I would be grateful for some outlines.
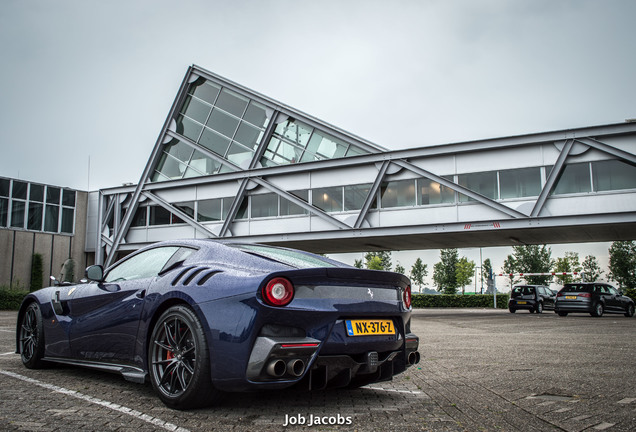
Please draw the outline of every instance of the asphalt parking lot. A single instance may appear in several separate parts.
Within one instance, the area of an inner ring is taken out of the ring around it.
[[[229,394],[218,407],[185,412],[169,410],[156,398],[150,386],[126,382],[119,376],[77,368],[57,366],[42,370],[29,370],[23,367],[14,347],[15,312],[0,311],[0,431],[172,431],[339,430],[362,431],[400,430],[463,431],[636,431],[636,318],[608,314],[598,319],[578,313],[562,318],[551,312],[540,315],[519,312],[513,315],[504,310],[468,309],[424,309],[413,312],[413,329],[420,337],[421,362],[389,383],[381,383],[355,390],[338,390],[304,393],[286,391],[246,394]],[[297,423],[304,419],[305,425],[284,426],[286,422]]]

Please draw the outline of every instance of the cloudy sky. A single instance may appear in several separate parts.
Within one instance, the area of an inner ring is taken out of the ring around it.
[[[636,57],[633,52],[636,41],[636,1],[630,0],[409,0],[339,0],[335,1],[263,0],[238,1],[202,0],[55,0],[1,0],[0,5],[0,147],[0,176],[90,190],[138,181],[188,66],[193,63],[390,149],[404,148],[620,122],[636,116]]]

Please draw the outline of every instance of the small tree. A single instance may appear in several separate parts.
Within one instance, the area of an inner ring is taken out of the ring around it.
[[[604,272],[602,271],[598,262],[597,258],[591,255],[587,255],[582,263],[582,271],[584,272],[584,276],[586,281],[590,281],[592,282],[597,280],[601,277]]]
[[[415,284],[421,289],[424,282],[424,278],[428,275],[427,264],[423,264],[422,260],[418,257],[413,265],[411,269],[410,275],[411,281]]]
[[[42,288],[43,286],[43,258],[41,254],[35,253],[32,257],[31,275],[30,290],[32,292]]]
[[[369,264],[373,257],[377,257],[380,259],[382,267],[381,270],[390,271],[392,266],[391,259],[391,251],[380,251],[378,252],[369,252],[365,254],[366,267],[370,269]]]
[[[524,245],[522,246],[513,246],[512,260],[507,259],[509,271],[509,273],[550,273],[554,263],[551,257],[551,249],[545,245]],[[549,283],[551,276],[527,276],[525,278],[529,284],[545,285]],[[503,266],[506,267],[506,262]]]
[[[490,258],[486,258],[482,264],[482,275],[483,279],[486,279],[487,283],[487,287],[489,287],[493,285],[492,281],[493,277],[492,272],[493,274],[492,264]],[[483,293],[483,282],[482,284],[482,295]]]
[[[579,262],[579,257],[578,253],[574,252],[565,252],[565,256],[556,260],[554,270],[556,273],[573,272],[581,272],[581,266]],[[558,275],[554,275],[558,281],[562,284],[571,283],[575,278],[571,275]]]
[[[379,256],[371,256],[367,262],[366,267],[367,265],[367,269],[374,270],[385,270],[381,259]]]
[[[353,266],[359,269],[361,269],[363,268],[363,264],[362,259],[355,259],[354,262]]]
[[[394,270],[392,270],[396,273],[405,274],[405,268],[398,262],[396,265]]]
[[[456,281],[457,285],[462,287],[462,296],[465,292],[465,286],[471,283],[474,273],[476,265],[472,260],[470,262],[466,257],[462,257],[456,264]]]
[[[459,261],[457,249],[442,249],[440,252],[440,261],[434,265],[433,278],[435,284],[438,288],[438,291],[441,291],[445,294],[456,294],[459,285],[457,284],[456,271],[457,262]]]
[[[612,243],[609,250],[609,267],[610,271],[609,276],[618,283],[621,288],[636,288],[636,242],[632,241],[617,241]]]

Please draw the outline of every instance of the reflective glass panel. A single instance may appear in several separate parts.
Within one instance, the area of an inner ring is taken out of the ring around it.
[[[11,219],[11,227],[18,228],[24,228],[25,210],[25,202],[13,200],[12,204]],[[15,181],[14,184],[15,186]]]
[[[199,151],[194,151],[193,155],[189,165],[191,167],[204,174],[212,174],[217,172],[219,168],[220,163],[207,156]],[[187,172],[185,177],[188,177]]]
[[[65,206],[74,207],[75,205],[75,201],[76,195],[75,191],[64,189],[62,193],[62,204]]]
[[[317,188],[312,190],[312,204],[317,207],[326,212],[339,212],[343,211],[343,187],[327,187],[325,188]]]
[[[369,154],[369,152],[353,145],[350,145],[347,151],[346,155],[347,157],[351,156],[355,156],[365,154]]]
[[[7,226],[8,216],[8,199],[4,198],[0,198],[0,227],[5,227]]]
[[[305,147],[309,141],[313,128],[294,119],[291,118],[277,125],[275,133],[300,146]]]
[[[44,231],[51,232],[58,232],[59,207],[54,205],[46,205],[45,210],[45,220]]]
[[[42,231],[43,213],[43,205],[39,203],[31,202],[30,201],[28,211],[28,216],[27,227],[29,230]]]
[[[308,211],[303,208],[295,203],[288,200],[280,196],[280,215],[283,216],[299,215],[308,214]],[[300,190],[298,191],[291,191],[290,193],[301,199],[306,202],[308,202],[308,190]]]
[[[215,105],[223,110],[232,114],[238,117],[242,117],[246,107],[248,103],[248,99],[238,94],[227,89],[223,89],[217,100]]]
[[[193,151],[193,148],[187,144],[181,141],[177,140],[172,140],[170,144],[165,147],[164,151],[179,160],[186,163],[189,161]]]
[[[211,106],[202,102],[195,98],[188,96],[185,101],[183,106],[181,110],[181,113],[194,120],[204,125],[211,110]]]
[[[569,164],[565,166],[560,175],[552,192],[554,195],[562,194],[591,192],[590,167],[589,163],[580,163],[578,164]]]
[[[500,195],[501,199],[515,198],[520,197],[539,196],[541,189],[541,175],[540,168],[536,167],[532,168],[527,168],[499,171]]]
[[[592,162],[592,167],[594,187],[594,191],[604,191],[636,188],[636,167],[630,164],[617,160]]]
[[[181,179],[186,168],[186,165],[165,153],[163,153],[157,168],[163,175],[170,179]]]
[[[202,130],[203,126],[184,116],[180,115],[177,121],[177,133],[178,133],[196,142]]]
[[[149,225],[151,226],[162,225],[166,225],[170,224],[171,217],[171,213],[167,210],[162,207],[158,206],[149,206],[150,212]]]
[[[28,183],[22,182],[15,180],[13,182],[13,186],[12,197],[14,198],[26,200],[27,196],[27,189]]]
[[[492,199],[497,199],[498,194],[497,185],[497,172],[484,172],[464,174],[458,175],[458,184],[486,197]],[[459,197],[459,201],[462,202],[474,201],[475,200],[464,195],[460,194]]]
[[[220,90],[220,87],[207,81],[199,80],[193,84],[190,90],[190,94],[193,94],[197,97],[211,104],[215,102]]]
[[[239,123],[239,120],[217,109],[214,109],[208,121],[207,126],[220,133],[228,137],[233,137]]]
[[[319,159],[330,159],[343,157],[345,155],[348,145],[337,139],[320,132],[315,131],[311,138],[305,154],[302,160],[305,161],[315,160],[317,155]]]
[[[44,202],[44,186],[40,185],[32,184],[30,185],[29,196],[29,200],[32,201],[41,202],[39,203]]]
[[[10,181],[11,180],[5,179],[1,179],[0,177],[0,196],[9,197]]]
[[[278,216],[278,195],[274,193],[263,194],[253,195],[250,197],[251,201],[251,218],[274,217]]]
[[[197,217],[197,221],[201,222],[214,221],[218,221],[222,220],[222,199],[212,199],[208,200],[204,200],[198,201]]]
[[[253,101],[251,101],[247,109],[243,118],[246,121],[260,128],[266,127],[268,118],[267,118],[265,106]]]
[[[177,247],[159,247],[138,254],[131,257],[109,271],[105,278],[107,282],[113,282],[148,278],[157,276],[166,263],[179,248]]]
[[[381,206],[383,208],[410,206],[414,206],[416,202],[415,199],[415,180],[400,180],[396,181],[384,182],[381,186],[380,192]]]
[[[248,215],[248,201],[247,197],[244,197],[240,205],[236,215],[235,219],[247,219]],[[229,206],[227,210],[228,212],[229,210]]]
[[[205,128],[199,143],[204,147],[217,154],[222,157],[224,157],[231,141],[230,139],[219,134],[207,128]]]
[[[143,206],[145,207],[138,207],[133,218],[131,222],[131,227],[145,227],[147,224],[147,217],[146,219],[147,211],[147,207]]]
[[[432,180],[425,178],[421,178],[417,180],[418,193],[417,200],[418,205],[428,205],[454,203],[455,201],[455,194],[454,190]]]
[[[73,233],[74,215],[74,210],[71,208],[62,208],[62,215],[61,232],[71,234]]]
[[[46,200],[47,204],[59,204],[60,200],[60,189],[55,187],[47,186],[46,195]]]
[[[258,143],[260,142],[261,130],[257,129],[245,122],[241,122],[239,127],[234,138],[238,142],[250,148],[255,149]]]
[[[346,211],[355,210],[361,210],[370,190],[372,184],[364,184],[362,185],[358,185],[344,186],[344,210]]]
[[[226,159],[231,162],[238,166],[246,167],[252,159],[253,155],[253,151],[245,148],[245,147],[235,142],[233,142],[229,149],[227,154]]]

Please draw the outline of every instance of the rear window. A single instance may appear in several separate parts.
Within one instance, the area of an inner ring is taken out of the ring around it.
[[[343,265],[342,264],[324,257],[300,251],[259,245],[241,244],[228,245],[244,252],[256,255],[288,265],[299,269],[310,268],[339,267]]]
[[[564,292],[592,292],[593,285],[576,284],[572,284],[570,285],[565,285],[561,291]]]
[[[533,295],[535,292],[535,287],[525,286],[518,286],[513,288],[512,293],[513,296],[524,295]]]

